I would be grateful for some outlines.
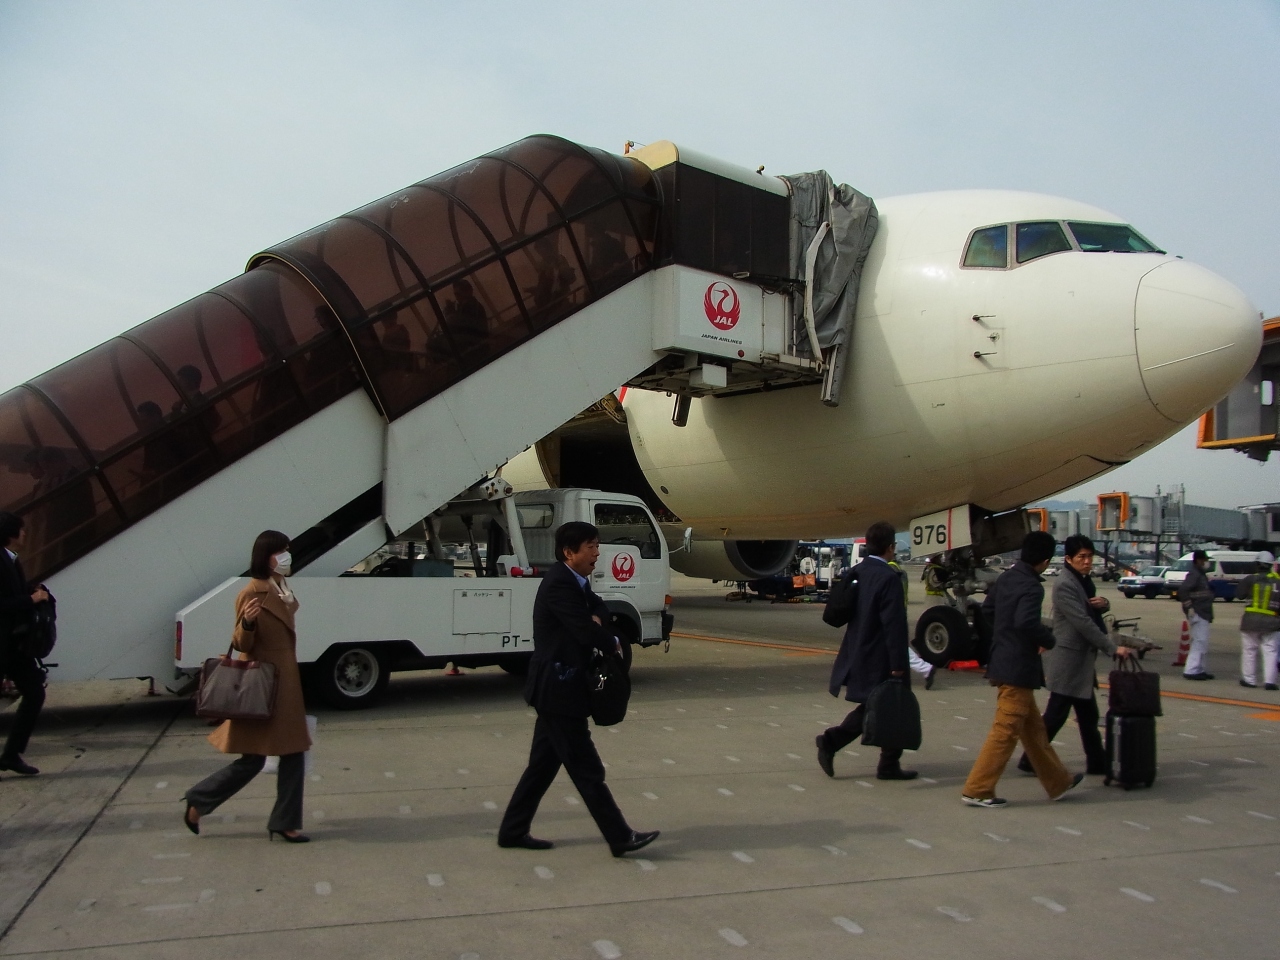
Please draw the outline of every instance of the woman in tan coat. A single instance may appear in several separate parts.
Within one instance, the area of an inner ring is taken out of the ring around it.
[[[279,835],[288,842],[303,843],[310,839],[301,833],[304,778],[304,753],[311,745],[306,724],[302,687],[296,656],[295,613],[299,605],[285,579],[292,573],[288,539],[282,532],[266,530],[257,537],[251,555],[250,573],[253,579],[236,598],[236,619],[232,642],[242,659],[254,659],[275,665],[278,683],[274,712],[268,720],[225,720],[208,738],[222,753],[240,753],[241,757],[188,790],[184,799],[187,805],[184,820],[189,830],[198,834],[200,817],[211,812],[249,783],[263,768],[267,755],[279,755],[276,802],[268,823],[269,838]]]

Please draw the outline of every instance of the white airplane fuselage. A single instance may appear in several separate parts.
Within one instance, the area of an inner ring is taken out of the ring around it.
[[[974,228],[1007,222],[1054,220],[1124,223],[1120,217],[1075,201],[1021,192],[967,191],[895,197],[877,201],[881,223],[865,266],[842,401],[836,408],[822,405],[817,386],[694,401],[685,427],[672,426],[670,397],[633,389],[624,398],[632,444],[647,481],[699,539],[815,538],[854,535],[879,518],[899,523],[951,506],[970,503],[995,511],[1018,507],[1074,486],[1138,456],[1185,426],[1229,391],[1257,357],[1261,339],[1260,316],[1240,290],[1203,268],[1162,253],[1101,253],[1067,250],[1004,269],[962,267],[965,244]]]

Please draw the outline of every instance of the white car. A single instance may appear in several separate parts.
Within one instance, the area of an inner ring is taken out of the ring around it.
[[[1165,592],[1165,583],[1164,574],[1169,568],[1165,566],[1150,566],[1145,568],[1139,573],[1121,577],[1118,584],[1119,591],[1127,598],[1131,599],[1137,596],[1144,596],[1150,599],[1155,599]]]

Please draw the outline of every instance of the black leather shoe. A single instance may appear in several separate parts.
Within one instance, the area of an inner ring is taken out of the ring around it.
[[[39,773],[39,769],[23,761],[21,757],[11,757],[7,758],[0,758],[0,771],[10,771],[25,776],[31,776]]]
[[[613,857],[621,857],[627,853],[638,851],[649,844],[661,834],[659,830],[645,832],[632,831],[630,839],[624,844],[617,846],[610,845]]]
[[[299,832],[291,834],[283,831],[268,829],[269,841],[278,836],[287,843],[294,844],[301,844],[310,842],[310,837]]]
[[[1264,687],[1265,690],[1271,691],[1280,690],[1280,685],[1275,684],[1271,683],[1267,683]]]
[[[817,735],[815,741],[817,748],[817,758],[819,766],[828,777],[834,778],[834,770],[833,763],[834,755],[832,751],[827,747],[824,735]]]
[[[1034,769],[1028,757],[1025,754],[1016,765],[1018,770],[1024,773],[1034,775]]]
[[[534,850],[545,850],[553,848],[553,842],[547,840],[534,837],[529,834],[527,834],[522,837],[512,840],[498,840],[498,845],[503,848],[520,848]]]
[[[1206,672],[1202,672],[1194,674],[1184,674],[1184,679],[1194,681],[1208,681],[1214,679],[1214,675]]]
[[[1257,684],[1248,682],[1243,679],[1240,679],[1238,684],[1242,687],[1249,688],[1256,688]]]
[[[876,778],[879,780],[912,780],[918,778],[918,771],[912,770],[906,770],[899,768],[899,769],[881,772],[877,773]]]

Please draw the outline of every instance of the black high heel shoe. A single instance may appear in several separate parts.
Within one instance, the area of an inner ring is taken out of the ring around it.
[[[283,831],[268,829],[269,840],[273,840],[277,835],[285,841],[289,843],[306,843],[310,841],[310,837],[301,833],[292,836]]]
[[[194,822],[189,819],[189,815],[195,808],[188,803],[184,812],[183,821],[188,830],[198,836],[200,832],[198,820]]]

